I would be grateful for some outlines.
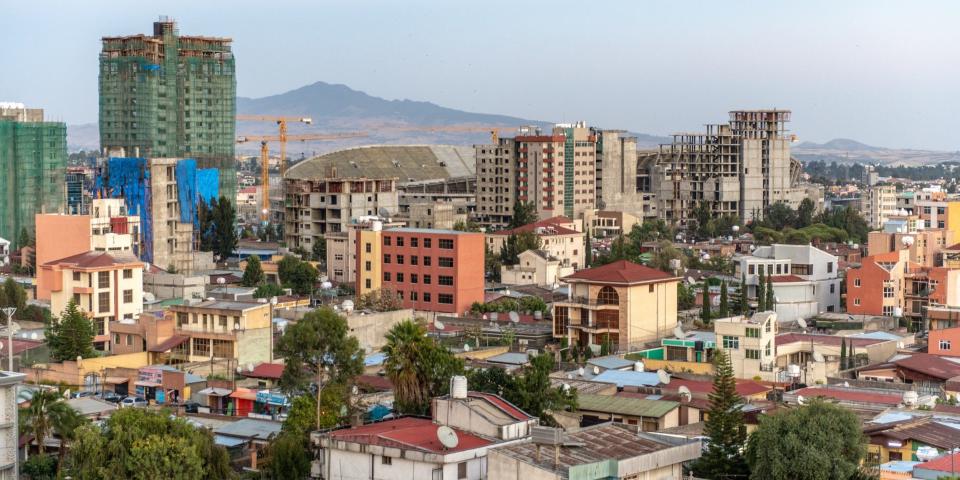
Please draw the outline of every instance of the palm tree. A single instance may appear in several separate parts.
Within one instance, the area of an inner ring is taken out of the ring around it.
[[[59,436],[61,440],[60,456],[61,462],[69,440],[73,439],[76,429],[85,422],[84,417],[64,401],[63,397],[58,391],[50,389],[42,389],[34,392],[28,406],[20,410],[19,416],[20,432],[31,434],[37,442],[40,455],[45,452],[45,439],[52,434]]]
[[[429,395],[428,386],[421,375],[420,362],[425,352],[429,347],[424,327],[410,320],[406,320],[395,325],[386,335],[386,344],[381,348],[386,357],[384,365],[387,376],[394,386],[395,403],[398,411],[402,413],[423,413],[423,407],[427,404]]]

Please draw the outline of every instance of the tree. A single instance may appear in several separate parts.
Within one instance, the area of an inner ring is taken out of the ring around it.
[[[403,308],[402,300],[397,292],[388,288],[382,288],[364,293],[357,298],[356,308],[362,310],[370,310],[378,312],[395,311]]]
[[[253,294],[254,298],[270,298],[276,296],[280,296],[284,294],[284,290],[278,285],[271,283],[264,283],[259,285]]]
[[[363,372],[363,353],[356,338],[350,335],[346,319],[328,307],[322,307],[308,313],[299,321],[285,329],[284,334],[277,340],[277,354],[285,359],[285,366],[280,381],[281,387],[290,394],[307,392],[311,383],[330,383],[344,385],[351,385],[354,379]]]
[[[765,288],[765,272],[764,274],[765,267],[762,265],[758,265],[759,273],[758,282],[756,288],[756,297],[758,306],[756,310],[759,312],[768,310],[765,301],[766,301]]]
[[[729,316],[728,294],[726,281],[722,279],[721,283],[719,311],[719,316],[722,318]]]
[[[236,211],[231,201],[225,197],[221,196],[214,204],[213,218],[214,222],[213,226],[214,238],[213,251],[216,256],[222,260],[224,260],[232,256],[238,245],[238,236],[235,228],[236,220]]]
[[[797,212],[792,209],[789,205],[781,201],[772,204],[767,208],[764,217],[763,224],[768,227],[779,231],[789,227],[793,227],[797,225]]]
[[[847,345],[845,339],[841,339],[840,360],[840,364],[839,366],[840,370],[845,370],[847,367]]]
[[[74,432],[86,421],[82,415],[66,403],[61,393],[56,390],[45,389],[34,391],[30,399],[29,406],[20,409],[19,418],[20,432],[31,435],[37,443],[39,451],[42,455],[45,451],[45,440],[53,435],[60,437],[62,444],[66,445],[68,441],[74,437]]]
[[[509,230],[515,228],[532,223],[536,222],[537,216],[535,206],[531,203],[518,200],[514,204],[513,211],[514,209],[513,215],[508,225]]]
[[[55,361],[75,360],[77,357],[88,358],[95,356],[93,348],[94,328],[92,324],[85,314],[79,310],[76,304],[71,299],[60,319],[52,321],[46,326],[45,333],[46,342],[49,348],[51,358]]]
[[[817,399],[804,406],[761,417],[759,427],[750,437],[745,455],[750,466],[752,479],[789,480],[816,480],[861,478],[860,463],[867,450],[867,443],[862,431],[860,422],[853,412],[843,407]]]
[[[797,210],[797,228],[803,228],[813,224],[813,215],[816,207],[813,201],[809,198],[804,198],[801,202]]]
[[[247,263],[242,277],[241,284],[246,287],[251,287],[258,286],[264,283],[265,277],[259,257],[256,255],[252,255],[247,258]]]
[[[661,240],[657,247],[657,248],[651,259],[649,266],[668,273],[675,273],[674,269],[671,265],[672,260],[681,260],[683,256],[681,251],[673,245],[671,241],[667,240]]]
[[[285,479],[303,479],[309,477],[311,464],[309,455],[310,447],[307,435],[300,435],[283,432],[269,444],[261,470],[264,478],[280,480]]]
[[[702,297],[701,318],[704,323],[709,323],[712,317],[711,312],[710,298],[709,291],[709,286],[707,282],[704,282],[702,290]]]
[[[29,246],[34,246],[29,232],[26,227],[22,227],[19,235],[17,248],[21,248]]]
[[[585,234],[585,249],[584,256],[585,254],[584,268],[590,268],[593,262],[592,243],[591,235],[589,229]]]
[[[500,259],[503,265],[516,265],[519,261],[518,255],[528,250],[537,250],[541,248],[541,238],[534,232],[521,232],[509,235],[505,243],[501,248]]]
[[[766,298],[764,303],[766,310],[775,310],[775,306],[776,308],[774,293],[772,285],[772,277],[768,276],[766,280],[767,281],[765,291]]]
[[[745,476],[749,473],[748,466],[741,452],[746,440],[746,432],[741,407],[744,403],[743,398],[736,392],[736,381],[729,358],[722,349],[717,349],[714,358],[715,374],[713,384],[713,390],[708,396],[710,404],[708,416],[704,426],[704,434],[710,439],[707,449],[699,459],[695,460],[691,468],[693,474],[699,478],[713,479],[720,478],[737,478],[736,475]]]
[[[745,316],[749,314],[750,310],[749,303],[748,292],[746,282],[745,275],[746,274],[742,275],[739,290],[740,299],[739,300],[739,304],[740,314]]]
[[[453,230],[459,231],[470,232],[481,232],[480,226],[475,222],[469,219],[465,221],[461,220],[456,221],[453,226]]]
[[[405,320],[392,327],[386,336],[386,343],[381,350],[386,356],[384,369],[394,386],[395,408],[399,413],[416,414],[424,414],[428,412],[431,397],[440,394],[447,388],[450,377],[463,372],[463,362],[455,357],[432,339],[426,336],[426,330],[422,325],[411,320]]]
[[[230,465],[229,455],[223,447],[216,444],[211,431],[196,428],[184,420],[171,416],[166,412],[132,408],[117,410],[105,421],[102,427],[90,424],[78,428],[73,448],[68,452],[63,473],[79,480],[103,479],[107,480],[171,478],[214,479],[235,479],[236,475]]]
[[[677,295],[678,305],[678,310],[688,310],[695,307],[695,294],[692,288],[688,287],[684,281],[680,281],[678,285]]]
[[[485,272],[489,279],[495,282],[499,282],[501,279],[501,263],[499,253],[494,253],[488,243],[484,242],[485,249],[484,254]]]
[[[19,313],[23,313],[27,306],[27,294],[23,287],[18,284],[12,277],[7,277],[2,286],[2,297],[0,297],[0,304],[5,307],[15,307]]]
[[[551,386],[550,375],[554,368],[554,360],[553,355],[547,353],[530,357],[528,366],[524,367],[521,374],[515,376],[515,388],[512,388],[506,399],[531,415],[540,418],[541,422],[550,425],[557,425],[550,413],[554,411],[573,410],[577,408],[577,394],[575,389],[567,390],[560,386],[555,387]]]
[[[314,290],[319,273],[313,265],[307,262],[301,260],[292,255],[285,255],[278,263],[278,277],[280,282],[283,287],[291,289],[295,294],[302,295],[310,295]]]

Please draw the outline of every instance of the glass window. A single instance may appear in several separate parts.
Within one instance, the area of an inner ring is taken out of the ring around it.
[[[128,290],[124,290],[123,295],[123,299],[124,303],[133,303],[133,290],[129,289]]]
[[[400,283],[404,282],[404,276],[403,272],[397,272],[396,275],[396,282],[400,282]]]
[[[939,341],[939,346],[940,350],[944,350],[947,351],[951,350],[951,341],[949,340],[943,340],[943,339]]]
[[[367,278],[369,279],[365,279],[365,288],[369,289],[372,288],[372,284],[371,279]]]
[[[123,278],[125,279],[129,279],[133,278],[133,270],[131,269],[124,269],[123,272]]]
[[[75,281],[80,281],[81,279],[81,273],[77,271],[76,271],[72,274],[74,282]]]
[[[372,251],[372,244],[368,242],[366,243],[365,244],[365,252],[367,253],[371,253]]]
[[[452,239],[440,239],[439,238],[438,243],[439,248],[444,249],[453,249],[454,247],[454,240]]]
[[[432,244],[432,239],[428,238],[425,238],[423,242],[423,247],[426,248],[431,248]]]
[[[419,280],[419,278],[418,274],[411,274],[410,277],[410,283],[416,284]]]
[[[103,313],[110,311],[110,292],[100,292],[98,296],[98,312]]]
[[[418,256],[414,255],[413,254],[410,258],[410,265],[418,265]]]
[[[410,246],[415,248],[418,247],[419,239],[415,237],[412,237],[410,240]]]
[[[453,304],[453,296],[452,294],[448,294],[440,293],[442,294],[438,294],[438,303],[443,304]]]
[[[423,257],[423,265],[426,266],[430,266],[432,265],[432,261],[431,257],[427,256],[425,257]]]
[[[438,285],[453,286],[454,284],[454,280],[452,276],[439,275],[438,280]]]
[[[752,359],[759,360],[760,358],[760,351],[755,349],[746,349],[745,352],[745,357],[748,359]]]
[[[404,256],[402,255],[397,255],[396,259],[396,263],[400,265],[403,265],[405,262]]]
[[[110,283],[109,272],[98,272],[98,288],[110,288]]]
[[[859,287],[861,286],[861,282],[860,278],[855,278],[854,281],[854,285],[855,287]]]
[[[442,267],[453,268],[454,264],[453,258],[449,257],[439,257],[439,266]]]
[[[760,329],[758,328],[746,328],[745,331],[745,336],[749,338],[759,338],[760,336]]]
[[[370,261],[365,261],[365,271],[370,272],[372,269],[372,262]]]
[[[432,275],[424,275],[423,278],[423,284],[427,284],[427,285],[431,284],[432,277],[430,276]]]
[[[423,292],[422,301],[427,303],[431,302],[431,293],[429,292]]]
[[[391,281],[391,273],[389,272],[384,272],[383,275],[383,280],[387,282]]]
[[[391,237],[389,236],[384,236],[383,239],[383,244],[386,246],[390,246],[391,244]]]
[[[739,337],[735,336],[722,336],[722,342],[723,348],[735,350],[739,349]]]
[[[404,238],[402,237],[397,237],[396,240],[396,246],[400,247],[404,246]]]
[[[391,255],[389,254],[384,254],[383,259],[383,263],[386,264],[390,264],[391,262]]]

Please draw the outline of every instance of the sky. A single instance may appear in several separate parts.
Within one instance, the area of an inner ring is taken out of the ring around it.
[[[778,2],[762,1],[477,1],[365,0],[331,1],[62,1],[2,1],[0,39],[0,101],[17,101],[46,109],[48,116],[72,124],[97,121],[97,60],[101,37],[152,32],[152,23],[160,14],[176,18],[182,35],[231,36],[237,63],[237,95],[255,97],[277,94],[317,81],[343,84],[382,98],[422,100],[457,109],[559,122],[584,120],[593,125],[659,135],[700,129],[702,124],[726,122],[729,109],[776,108],[793,110],[791,129],[803,141],[823,142],[835,138],[848,138],[883,147],[960,150],[960,18],[960,1],[899,2],[876,0]]]

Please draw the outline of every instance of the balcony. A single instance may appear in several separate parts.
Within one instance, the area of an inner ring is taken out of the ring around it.
[[[573,297],[569,299],[559,300],[554,303],[557,305],[576,307],[582,307],[594,309],[620,309],[619,304],[606,302],[599,302],[595,299],[591,299],[586,297]]]

